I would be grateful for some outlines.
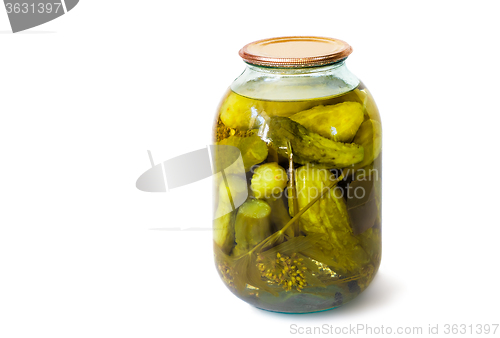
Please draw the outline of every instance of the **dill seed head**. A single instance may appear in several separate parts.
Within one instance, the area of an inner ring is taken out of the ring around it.
[[[292,253],[289,257],[283,254],[277,253],[276,258],[266,259],[261,255],[258,255],[257,259],[259,270],[262,276],[277,284],[282,286],[284,290],[289,291],[294,289],[300,292],[306,284],[306,280],[302,271],[308,269],[305,267],[300,267],[302,259],[290,259],[297,256],[296,253]]]

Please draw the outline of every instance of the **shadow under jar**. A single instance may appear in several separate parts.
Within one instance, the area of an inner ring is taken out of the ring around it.
[[[233,82],[220,104],[214,127],[214,141],[217,145],[213,160],[221,174],[214,176],[215,214],[213,226],[215,263],[223,282],[239,298],[261,309],[287,313],[307,313],[335,308],[353,299],[369,285],[377,271],[381,261],[381,159],[382,133],[379,113],[372,97],[364,85],[346,68],[345,61],[353,49],[342,40],[320,37],[283,37],[252,42],[239,51],[247,66],[245,71]],[[236,157],[229,149],[238,150]]]

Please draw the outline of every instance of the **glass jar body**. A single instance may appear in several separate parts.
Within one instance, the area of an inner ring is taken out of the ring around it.
[[[381,225],[382,133],[379,113],[372,97],[366,88],[345,66],[344,61],[330,66],[296,69],[278,69],[250,66],[231,86],[222,100],[216,116],[213,141],[220,146],[212,159],[219,167],[221,174],[214,176],[215,215],[214,220],[214,253],[217,270],[225,284],[236,296],[257,307],[272,311],[291,313],[301,313],[321,311],[337,307],[354,298],[368,286],[378,269],[381,257]],[[237,147],[240,162],[229,159],[227,146]]]

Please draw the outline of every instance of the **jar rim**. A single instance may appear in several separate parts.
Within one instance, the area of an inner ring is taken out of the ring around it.
[[[291,68],[314,67],[335,63],[346,58],[352,53],[352,48],[349,44],[342,40],[328,37],[310,36],[287,36],[264,39],[252,42],[244,46],[239,52],[240,57],[246,62],[253,65],[277,68]]]

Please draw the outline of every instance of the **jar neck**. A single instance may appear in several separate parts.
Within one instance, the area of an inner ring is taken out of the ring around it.
[[[261,66],[247,63],[247,67],[250,71],[263,73],[264,74],[276,74],[292,76],[295,75],[311,74],[329,72],[339,68],[345,65],[345,58],[335,63],[321,66],[307,67],[293,67],[286,68]]]
[[[240,95],[255,99],[278,101],[298,101],[332,97],[344,94],[356,88],[360,82],[355,75],[346,68],[345,59],[335,63],[322,66],[294,68],[285,68],[267,67],[249,64],[241,75],[235,80],[231,86],[232,90]]]

